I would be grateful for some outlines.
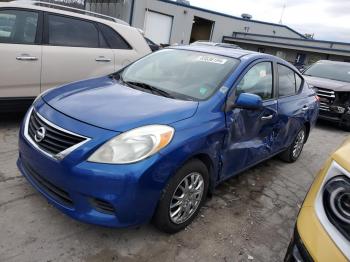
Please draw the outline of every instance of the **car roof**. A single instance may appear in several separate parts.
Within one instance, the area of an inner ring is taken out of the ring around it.
[[[273,57],[273,56],[256,52],[242,49],[229,48],[217,46],[203,45],[185,45],[181,46],[170,46],[169,48],[175,49],[179,49],[191,51],[204,52],[218,55],[230,57],[238,59],[248,55],[257,55],[267,57]]]
[[[315,63],[325,63],[337,65],[341,64],[345,64],[350,65],[350,63],[348,62],[339,61],[325,60],[320,60]]]
[[[15,1],[3,3],[0,2],[0,7],[11,8],[20,8],[36,10],[49,12],[59,14],[66,15],[74,17],[81,18],[106,24],[120,25],[130,27],[128,23],[118,19],[100,14],[87,11],[88,10],[67,7],[62,5],[39,1],[24,1],[18,0],[20,1]]]
[[[217,46],[193,45],[181,45],[177,46],[171,46],[166,48],[184,50],[201,52],[206,53],[229,57],[236,59],[243,60],[247,63],[251,62],[258,59],[267,59],[271,61],[275,61],[279,64],[284,65],[292,69],[300,76],[302,76],[298,69],[290,63],[278,57],[269,54],[240,49],[229,48]]]

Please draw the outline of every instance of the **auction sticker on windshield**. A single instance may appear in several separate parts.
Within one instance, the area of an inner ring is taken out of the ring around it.
[[[222,64],[222,65],[226,63],[228,61],[227,59],[223,59],[209,56],[199,56],[197,60],[202,62],[213,63],[218,64]]]

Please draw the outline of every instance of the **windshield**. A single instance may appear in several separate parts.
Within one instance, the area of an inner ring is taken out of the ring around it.
[[[336,64],[325,62],[319,62],[313,65],[304,72],[304,75],[323,78],[346,82],[350,82],[350,63],[342,63]]]
[[[128,66],[121,74],[121,79],[126,83],[142,83],[144,87],[148,86],[172,95],[172,97],[181,99],[202,100],[208,99],[212,95],[213,95],[230,73],[238,65],[239,60],[227,57],[219,56],[211,54],[183,50],[167,49],[150,55]]]

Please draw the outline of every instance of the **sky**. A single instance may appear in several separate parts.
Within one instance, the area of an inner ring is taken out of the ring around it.
[[[232,15],[239,16],[243,13],[247,13],[252,15],[254,19],[268,22],[279,23],[281,18],[282,11],[285,3],[286,7],[282,19],[282,23],[303,34],[314,34],[314,38],[320,40],[325,40],[345,42],[350,42],[350,0],[190,0],[191,5],[196,6]]]

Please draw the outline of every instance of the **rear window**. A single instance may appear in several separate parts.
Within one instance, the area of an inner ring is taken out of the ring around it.
[[[131,49],[131,46],[114,30],[108,26],[101,24],[99,24],[99,27],[103,35],[105,40],[108,44],[110,48],[115,49]]]
[[[99,34],[96,26],[92,23],[85,21],[77,19],[54,15],[48,15],[49,39],[49,44],[59,46],[81,47],[98,48],[99,46]]]

